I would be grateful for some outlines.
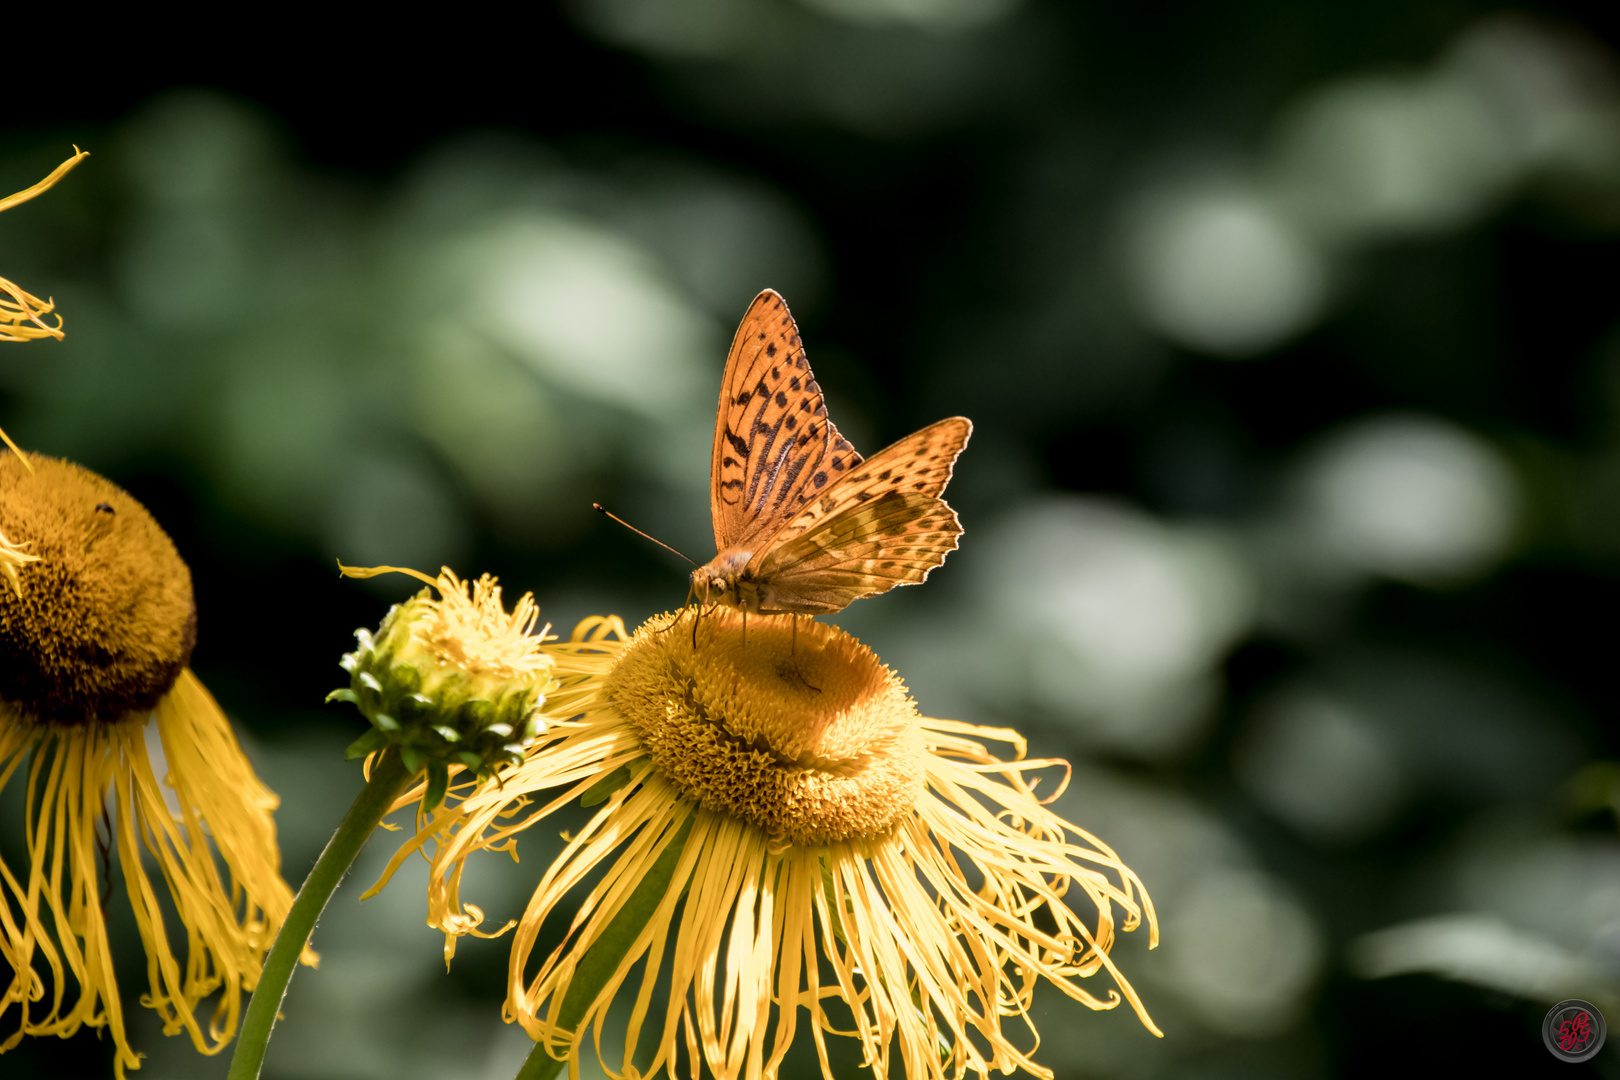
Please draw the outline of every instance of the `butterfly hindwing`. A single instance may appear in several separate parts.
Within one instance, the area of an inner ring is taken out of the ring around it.
[[[828,418],[824,398],[812,375],[794,320],[782,298],[770,289],[755,297],[743,319],[731,347],[721,388],[711,467],[711,509],[717,551],[774,535],[824,488],[834,484],[863,461]]]
[[[937,496],[893,490],[824,518],[794,539],[766,550],[755,571],[767,610],[809,613],[837,612],[855,600],[884,592],[899,585],[920,583],[956,546],[962,530],[953,510]]]
[[[883,592],[898,585],[919,583],[955,548],[962,529],[953,510],[939,497],[971,432],[971,423],[960,417],[939,421],[888,447],[848,473],[773,535],[748,564],[747,572],[759,583],[769,610],[836,612],[859,598]]]
[[[818,497],[806,502],[801,510],[768,539],[772,548],[813,530],[819,522],[891,492],[916,493],[938,499],[952,475],[954,463],[971,435],[972,424],[963,417],[953,417],[934,423],[889,446],[846,473]]]

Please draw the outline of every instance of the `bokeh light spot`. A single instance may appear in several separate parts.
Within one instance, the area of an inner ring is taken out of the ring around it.
[[[1514,532],[1519,500],[1513,475],[1497,453],[1475,435],[1438,418],[1415,415],[1372,417],[1331,436],[1307,471],[1305,500],[1313,527],[1328,552],[1365,571],[1419,584],[1443,584],[1472,577],[1486,570],[1505,554]]]
[[[1158,331],[1182,346],[1224,357],[1241,358],[1260,354],[1310,325],[1325,300],[1328,268],[1305,236],[1255,193],[1233,188],[1210,187],[1148,198],[1133,210],[1127,230],[1127,263],[1140,314]]]
[[[1262,704],[1239,738],[1234,753],[1234,771],[1249,793],[1270,811],[1312,839],[1333,842],[1360,840],[1392,819],[1402,788],[1397,751],[1370,720],[1328,694],[1297,686],[1274,695]]]
[[[1191,885],[1166,921],[1165,963],[1178,993],[1208,1027],[1225,1034],[1259,1036],[1285,1029],[1305,1007],[1307,991],[1318,975],[1324,951],[1317,923],[1281,883],[1251,870],[1214,871]]]

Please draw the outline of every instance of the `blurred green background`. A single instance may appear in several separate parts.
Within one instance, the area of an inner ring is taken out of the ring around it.
[[[505,26],[471,10],[430,23],[269,20],[261,56],[225,39],[200,47],[136,17],[7,65],[17,107],[0,124],[0,193],[28,186],[80,144],[94,155],[46,197],[0,216],[0,273],[59,303],[67,340],[0,348],[0,424],[25,447],[96,468],[146,502],[192,565],[201,618],[194,663],[278,793],[287,877],[297,885],[360,782],[340,753],[362,721],[321,698],[344,678],[335,661],[412,583],[340,581],[333,561],[495,572],[560,628],[599,611],[637,622],[685,597],[685,565],[590,512],[595,499],[701,560],[709,557],[708,448],[724,349],[750,297],[769,285],[791,303],[834,419],[867,452],[951,413],[976,423],[948,494],[967,533],[929,585],[857,604],[837,619],[899,670],[928,714],[1021,728],[1036,755],[1070,757],[1076,778],[1059,807],[1138,869],[1164,920],[1161,950],[1127,938],[1117,954],[1168,1037],[1151,1039],[1127,1012],[1092,1014],[1053,992],[1036,998],[1042,1061],[1061,1077],[1327,1077],[1393,1070],[1620,1076],[1620,1050],[1568,1070],[1541,1047],[1539,1019],[1554,1000],[1582,995],[1620,1021],[1620,775],[1613,660],[1620,568],[1620,21],[1613,8],[1456,2],[1071,4],[1042,0],[579,0]],[[447,976],[415,868],[362,905],[390,845],[378,842],[334,901],[315,937],[325,963],[296,977],[265,1073],[277,1078],[510,1078],[528,1042],[498,1019],[507,943],[465,941]],[[517,915],[557,839],[550,831],[475,867],[463,892],[498,922]],[[142,958],[126,947],[122,970],[145,1077],[222,1077],[226,1063],[164,1036],[134,1000]],[[110,1047],[84,1034],[26,1043],[0,1060],[5,1076],[107,1076]],[[815,1075],[808,1052],[785,1075]]]

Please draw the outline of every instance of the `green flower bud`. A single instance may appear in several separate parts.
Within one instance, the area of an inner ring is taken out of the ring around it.
[[[403,762],[413,773],[425,769],[429,777],[423,808],[433,810],[445,798],[451,769],[471,771],[481,781],[507,765],[521,764],[526,751],[546,729],[541,711],[546,695],[557,685],[552,677],[553,659],[541,649],[549,626],[534,633],[539,611],[531,594],[525,593],[508,615],[495,579],[487,574],[469,585],[445,567],[436,581],[406,569],[438,590],[437,599],[428,588],[390,610],[374,636],[364,629],[356,631],[358,646],[340,662],[351,677],[350,686],[332,692],[327,699],[353,702],[373,726],[348,748],[349,759],[363,757],[392,745],[399,747]],[[365,577],[397,568],[362,569],[340,567],[346,576]]]

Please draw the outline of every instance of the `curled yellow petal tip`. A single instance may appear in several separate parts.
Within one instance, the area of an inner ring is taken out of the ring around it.
[[[75,144],[75,154],[55,168],[48,176],[32,186],[0,200],[0,213],[38,196],[51,188],[81,161],[89,156],[89,152],[80,150]]]
[[[54,312],[54,298],[41,300],[8,280],[0,277],[0,341],[21,342],[45,337],[64,338],[61,316],[56,314],[56,326],[49,325],[41,318]]]
[[[431,586],[438,587],[439,581],[411,568],[390,566],[364,567],[345,566],[339,559],[338,566],[341,576],[356,579],[366,579],[390,573],[400,573],[414,577]]]

